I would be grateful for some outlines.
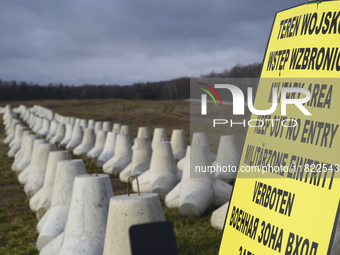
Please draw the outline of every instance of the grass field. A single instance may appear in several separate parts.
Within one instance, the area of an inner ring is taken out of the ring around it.
[[[188,142],[190,131],[190,103],[186,101],[163,101],[121,100],[110,99],[106,100],[87,100],[43,101],[9,102],[0,102],[0,107],[10,103],[14,108],[22,104],[30,107],[35,104],[43,106],[63,115],[96,120],[108,121],[130,125],[133,137],[136,137],[138,126],[148,126],[152,134],[155,127],[165,127],[169,140],[173,129],[185,129]],[[5,136],[2,121],[2,115],[0,115],[0,233],[0,254],[39,254],[34,245],[38,236],[36,229],[37,220],[34,213],[30,211],[27,199],[22,187],[17,180],[17,176],[10,169],[13,160],[7,157],[8,147],[2,143]],[[169,209],[163,203],[163,209],[167,220],[173,221],[179,254],[217,254],[221,232],[212,228],[210,224],[210,216],[214,209],[212,208],[200,217],[184,217],[180,216],[177,209]],[[118,178],[111,177],[114,195],[126,194],[126,185],[120,182]],[[234,131],[241,148],[245,130],[241,129]],[[86,162],[87,170],[89,167],[88,161]],[[98,168],[98,172],[103,171]]]

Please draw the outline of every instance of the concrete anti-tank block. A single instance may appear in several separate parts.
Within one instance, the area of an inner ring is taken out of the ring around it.
[[[38,145],[37,157],[36,161],[36,165],[35,169],[31,169],[28,180],[24,187],[24,190],[27,195],[29,199],[33,197],[34,194],[40,190],[43,186],[44,181],[46,172],[48,158],[49,152],[58,150],[54,144],[45,143],[47,144],[42,144]],[[35,204],[36,206],[38,201],[34,200],[30,206],[31,210],[35,210]]]
[[[108,132],[107,135],[105,142],[104,148],[102,152],[99,156],[97,160],[97,166],[100,167],[105,163],[111,158],[114,156],[115,151],[116,137],[119,133],[117,132]]]
[[[105,163],[104,162],[103,169],[104,173],[111,174],[115,176],[118,176],[123,170],[126,167],[131,163],[132,157],[132,152],[130,135],[128,134],[119,134],[118,133],[114,152],[114,156]]]
[[[148,127],[139,127],[138,130],[137,134],[137,138],[146,138],[150,139],[151,142],[151,138],[150,133]]]
[[[81,144],[78,145],[73,151],[74,154],[80,156],[86,156],[87,152],[88,152],[94,147],[96,138],[95,135],[94,130],[92,129],[88,129],[88,127],[85,131]]]
[[[18,151],[20,150],[21,146],[22,139],[24,130],[28,129],[27,128],[22,126],[23,125],[19,124],[17,125],[16,126],[15,135],[13,140],[13,144],[7,154],[8,157],[13,158]]]
[[[11,124],[8,134],[4,140],[3,143],[6,144],[10,144],[10,143],[15,137],[15,135],[16,125],[20,125],[20,124],[19,120],[18,120],[14,118],[13,118],[11,122]]]
[[[159,198],[157,194],[144,193],[140,195],[136,194],[117,196],[111,198],[108,218],[105,238],[105,242],[103,255],[127,255],[131,254],[131,250],[129,234],[129,228],[133,225],[161,221],[165,221],[165,218]]]
[[[133,144],[133,139],[130,127],[129,125],[121,125],[120,130],[120,134],[128,134],[130,138],[131,144],[132,146]]]
[[[121,123],[114,123],[112,128],[112,132],[116,132],[120,133],[121,131],[121,125],[122,127]]]
[[[186,152],[187,142],[184,130],[182,129],[175,129],[172,131],[171,140],[170,140],[175,160],[178,161],[184,158]]]
[[[227,202],[227,203],[223,205],[214,211],[211,216],[211,219],[210,219],[212,227],[219,230],[222,230],[224,225],[225,220],[229,205],[229,202]]]
[[[95,120],[94,119],[90,119],[89,121],[88,119],[88,124],[87,128],[92,129],[94,130],[95,126]]]
[[[104,174],[90,175],[86,174],[75,177],[70,208],[66,225],[64,231],[64,239],[59,253],[64,255],[73,254],[102,255],[103,253],[104,243],[110,200],[113,195],[112,187],[109,176]]]
[[[181,215],[194,215],[199,216],[212,205],[219,206],[229,201],[231,193],[232,186],[216,178],[214,174],[207,172],[201,174],[200,178],[190,178],[190,172],[195,172],[196,166],[206,167],[211,165],[211,153],[209,147],[206,145],[190,145],[190,157],[187,158],[185,167],[184,167],[182,179],[180,183],[175,188],[169,192],[165,198],[165,202],[168,207],[173,208],[179,207],[179,211]]]
[[[66,129],[65,124],[59,123],[58,126],[57,131],[54,137],[53,136],[49,142],[51,143],[54,143],[59,144],[64,138],[66,133]]]
[[[63,231],[60,235],[51,241],[45,246],[41,249],[39,255],[59,255],[60,248],[62,244],[64,236],[64,235]]]
[[[23,136],[21,144],[20,149],[15,155],[15,158],[13,163],[11,167],[12,172],[13,171],[17,171],[18,168],[17,167],[19,162],[24,159],[25,152],[27,149],[27,143],[29,135],[33,134],[32,133],[30,130],[26,130],[23,132]]]
[[[53,120],[52,122],[51,120],[50,127],[49,131],[46,136],[46,140],[50,140],[54,135],[55,137],[56,131],[57,133],[58,124],[59,124],[58,122]]]
[[[104,148],[106,138],[107,134],[107,131],[101,130],[99,130],[96,137],[96,141],[94,147],[86,154],[87,158],[92,158],[90,159],[96,160],[102,152]]]
[[[51,206],[48,210],[43,216],[38,223],[37,228],[38,233],[40,233],[37,242],[37,247],[39,251],[47,244],[53,240],[64,231],[69,211],[71,200],[74,182],[76,176],[86,174],[86,169],[83,160],[76,159],[78,160],[71,160],[61,161],[57,163],[57,167],[55,175],[55,181],[54,183],[51,204]]]
[[[73,128],[72,136],[71,141],[67,144],[66,149],[69,150],[73,150],[75,148],[80,144],[81,144],[83,137],[83,130],[81,126],[77,125],[76,124]]]
[[[49,153],[46,172],[43,188],[39,190],[38,194],[39,192],[40,194],[40,198],[36,208],[36,213],[38,220],[40,220],[51,205],[51,203],[55,178],[57,166],[57,162],[67,160],[69,156],[69,152],[67,151],[54,151]],[[30,203],[37,194],[37,193],[31,198]]]
[[[101,121],[97,121],[95,124],[94,130],[96,135],[97,135],[99,130],[103,130],[102,129],[103,122]]]
[[[39,135],[46,136],[49,131],[50,127],[50,121],[47,119],[43,119],[43,124],[41,129],[37,132]]]
[[[166,133],[165,128],[155,128],[154,131],[152,141],[152,149],[154,149],[154,144],[157,142],[163,142],[168,141],[168,139]]]
[[[87,130],[88,124],[88,120],[86,119],[81,119],[80,121],[80,125],[82,128],[85,133],[86,128]]]
[[[161,200],[164,200],[165,196],[177,183],[177,179],[176,175],[178,170],[177,169],[171,147],[170,142],[155,142],[154,145],[154,150],[151,158],[150,169],[145,172],[138,177],[140,190],[141,192],[150,193],[150,192],[158,194]],[[137,184],[136,180],[133,180],[132,185],[134,191],[137,192]]]
[[[149,169],[151,160],[152,151],[150,138],[139,138],[137,137],[134,144],[133,149],[132,161],[119,175],[120,180],[123,182],[127,182],[129,177],[132,175],[136,175],[136,176],[140,175]]]
[[[66,148],[67,144],[71,141],[72,137],[73,130],[73,126],[72,124],[68,124],[67,126],[66,124],[66,129],[64,138],[61,140],[60,145],[62,148]]]
[[[38,146],[41,144],[47,143],[48,142],[44,139],[40,139],[35,137],[33,147],[31,159],[29,165],[19,174],[18,179],[19,182],[24,185],[28,182],[29,177],[31,170],[34,171],[35,171],[37,158]]]
[[[106,132],[111,132],[112,130],[112,126],[111,122],[107,121],[105,121],[104,123],[103,121],[102,130],[108,131]]]
[[[236,138],[234,135],[226,135],[220,137],[219,145],[216,159],[213,163],[213,166],[217,167],[217,165],[221,167],[226,166],[231,171],[216,171],[216,177],[223,180],[228,183],[230,183],[234,181],[236,177],[240,156],[240,154]]]

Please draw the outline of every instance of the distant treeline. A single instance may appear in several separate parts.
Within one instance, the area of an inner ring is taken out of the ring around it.
[[[90,85],[86,84],[81,86],[72,86],[60,84],[55,84],[41,85],[32,83],[28,83],[24,81],[19,82],[13,81],[4,81],[0,80],[0,101],[19,100],[31,100],[48,99],[52,100],[69,99],[91,99],[106,98],[129,99],[163,100],[185,99],[190,97],[190,78],[185,77],[167,81],[140,83],[136,83],[132,85],[123,86],[115,85]],[[261,68],[261,64],[256,63],[251,65],[243,66],[238,65],[229,70],[226,70],[221,73],[215,73],[213,72],[207,75],[202,75],[201,78],[218,78],[229,77],[238,78],[253,77],[255,78],[259,76]]]

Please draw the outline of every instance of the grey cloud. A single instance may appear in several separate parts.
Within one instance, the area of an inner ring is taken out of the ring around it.
[[[253,1],[249,0],[231,1],[216,0],[212,1],[199,0],[175,1],[170,2],[153,0],[137,1],[92,1],[88,0],[62,1],[20,0],[16,1],[2,0],[0,4],[0,55],[0,80],[24,80],[44,84],[51,82],[77,85],[85,83],[100,84],[129,84],[140,81],[152,81],[176,78],[182,76],[197,76],[213,71],[222,71],[237,64],[248,64],[262,60],[275,12],[299,4],[295,1]]]

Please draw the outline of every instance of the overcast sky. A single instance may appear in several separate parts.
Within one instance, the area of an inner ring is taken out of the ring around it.
[[[175,0],[171,1],[151,0],[57,0],[0,0],[0,79],[7,81],[12,80],[32,82],[44,85],[50,83],[62,83],[66,85],[99,84],[112,84],[127,85],[137,82],[166,80],[181,77],[198,77],[202,74],[207,74],[212,71],[221,72],[238,64],[245,65],[262,61],[275,12],[298,5],[307,1],[279,0],[234,0]]]

